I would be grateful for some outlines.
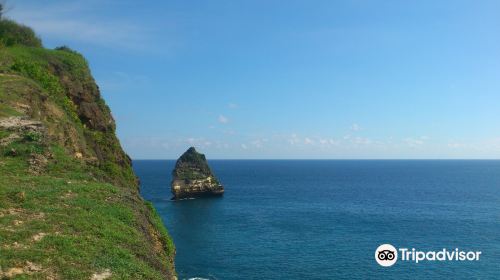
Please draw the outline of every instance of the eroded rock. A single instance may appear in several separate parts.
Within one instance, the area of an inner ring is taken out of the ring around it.
[[[191,147],[177,160],[175,168],[173,171],[173,180],[171,184],[171,190],[174,196],[173,199],[180,199],[207,196],[221,196],[224,192],[224,188],[212,172],[207,162],[205,155],[198,153],[194,147]]]

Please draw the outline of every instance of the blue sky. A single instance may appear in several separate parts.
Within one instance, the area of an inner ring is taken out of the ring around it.
[[[500,1],[393,1],[389,0],[371,1],[356,0],[342,1],[238,1],[136,1],[114,0],[61,1],[11,0],[8,16],[33,27],[42,38],[46,47],[68,45],[84,54],[89,61],[92,71],[117,122],[119,137],[126,151],[135,159],[155,159],[176,158],[192,144],[211,158],[324,158],[347,159],[370,158],[500,158]]]

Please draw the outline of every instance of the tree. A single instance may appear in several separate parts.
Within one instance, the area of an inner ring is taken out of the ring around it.
[[[2,19],[3,13],[4,8],[2,3],[0,3],[0,21]]]

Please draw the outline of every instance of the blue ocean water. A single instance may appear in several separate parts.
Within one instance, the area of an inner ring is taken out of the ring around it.
[[[175,161],[134,161],[134,168],[141,181],[141,192],[145,199],[152,201],[170,232],[177,248],[176,265],[180,280],[198,277],[209,279],[453,279],[500,279],[500,161],[486,161],[368,160],[364,161],[348,160],[303,161],[218,160],[209,162],[213,170],[225,187],[226,192],[223,198],[207,198],[174,202],[170,200],[170,180]],[[398,248],[414,248],[424,251],[458,248],[462,250],[483,252],[479,261],[429,262],[416,263],[399,261],[392,267],[380,267],[374,259],[375,249],[386,242]]]

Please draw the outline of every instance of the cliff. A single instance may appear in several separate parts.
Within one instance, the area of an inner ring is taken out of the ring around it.
[[[177,160],[175,168],[172,173],[173,181],[172,179],[171,190],[173,194],[173,199],[179,199],[206,196],[219,196],[224,193],[224,189],[210,169],[207,162],[205,155],[197,152],[194,147],[191,147]]]
[[[85,59],[78,53],[66,47],[51,50],[42,48],[41,43],[32,30],[11,21],[0,20],[0,278],[19,277],[41,279],[175,279],[174,260],[175,250],[171,239],[151,204],[140,197],[138,181],[132,169],[130,159],[123,150],[115,134],[115,123],[109,110],[102,98]]]

